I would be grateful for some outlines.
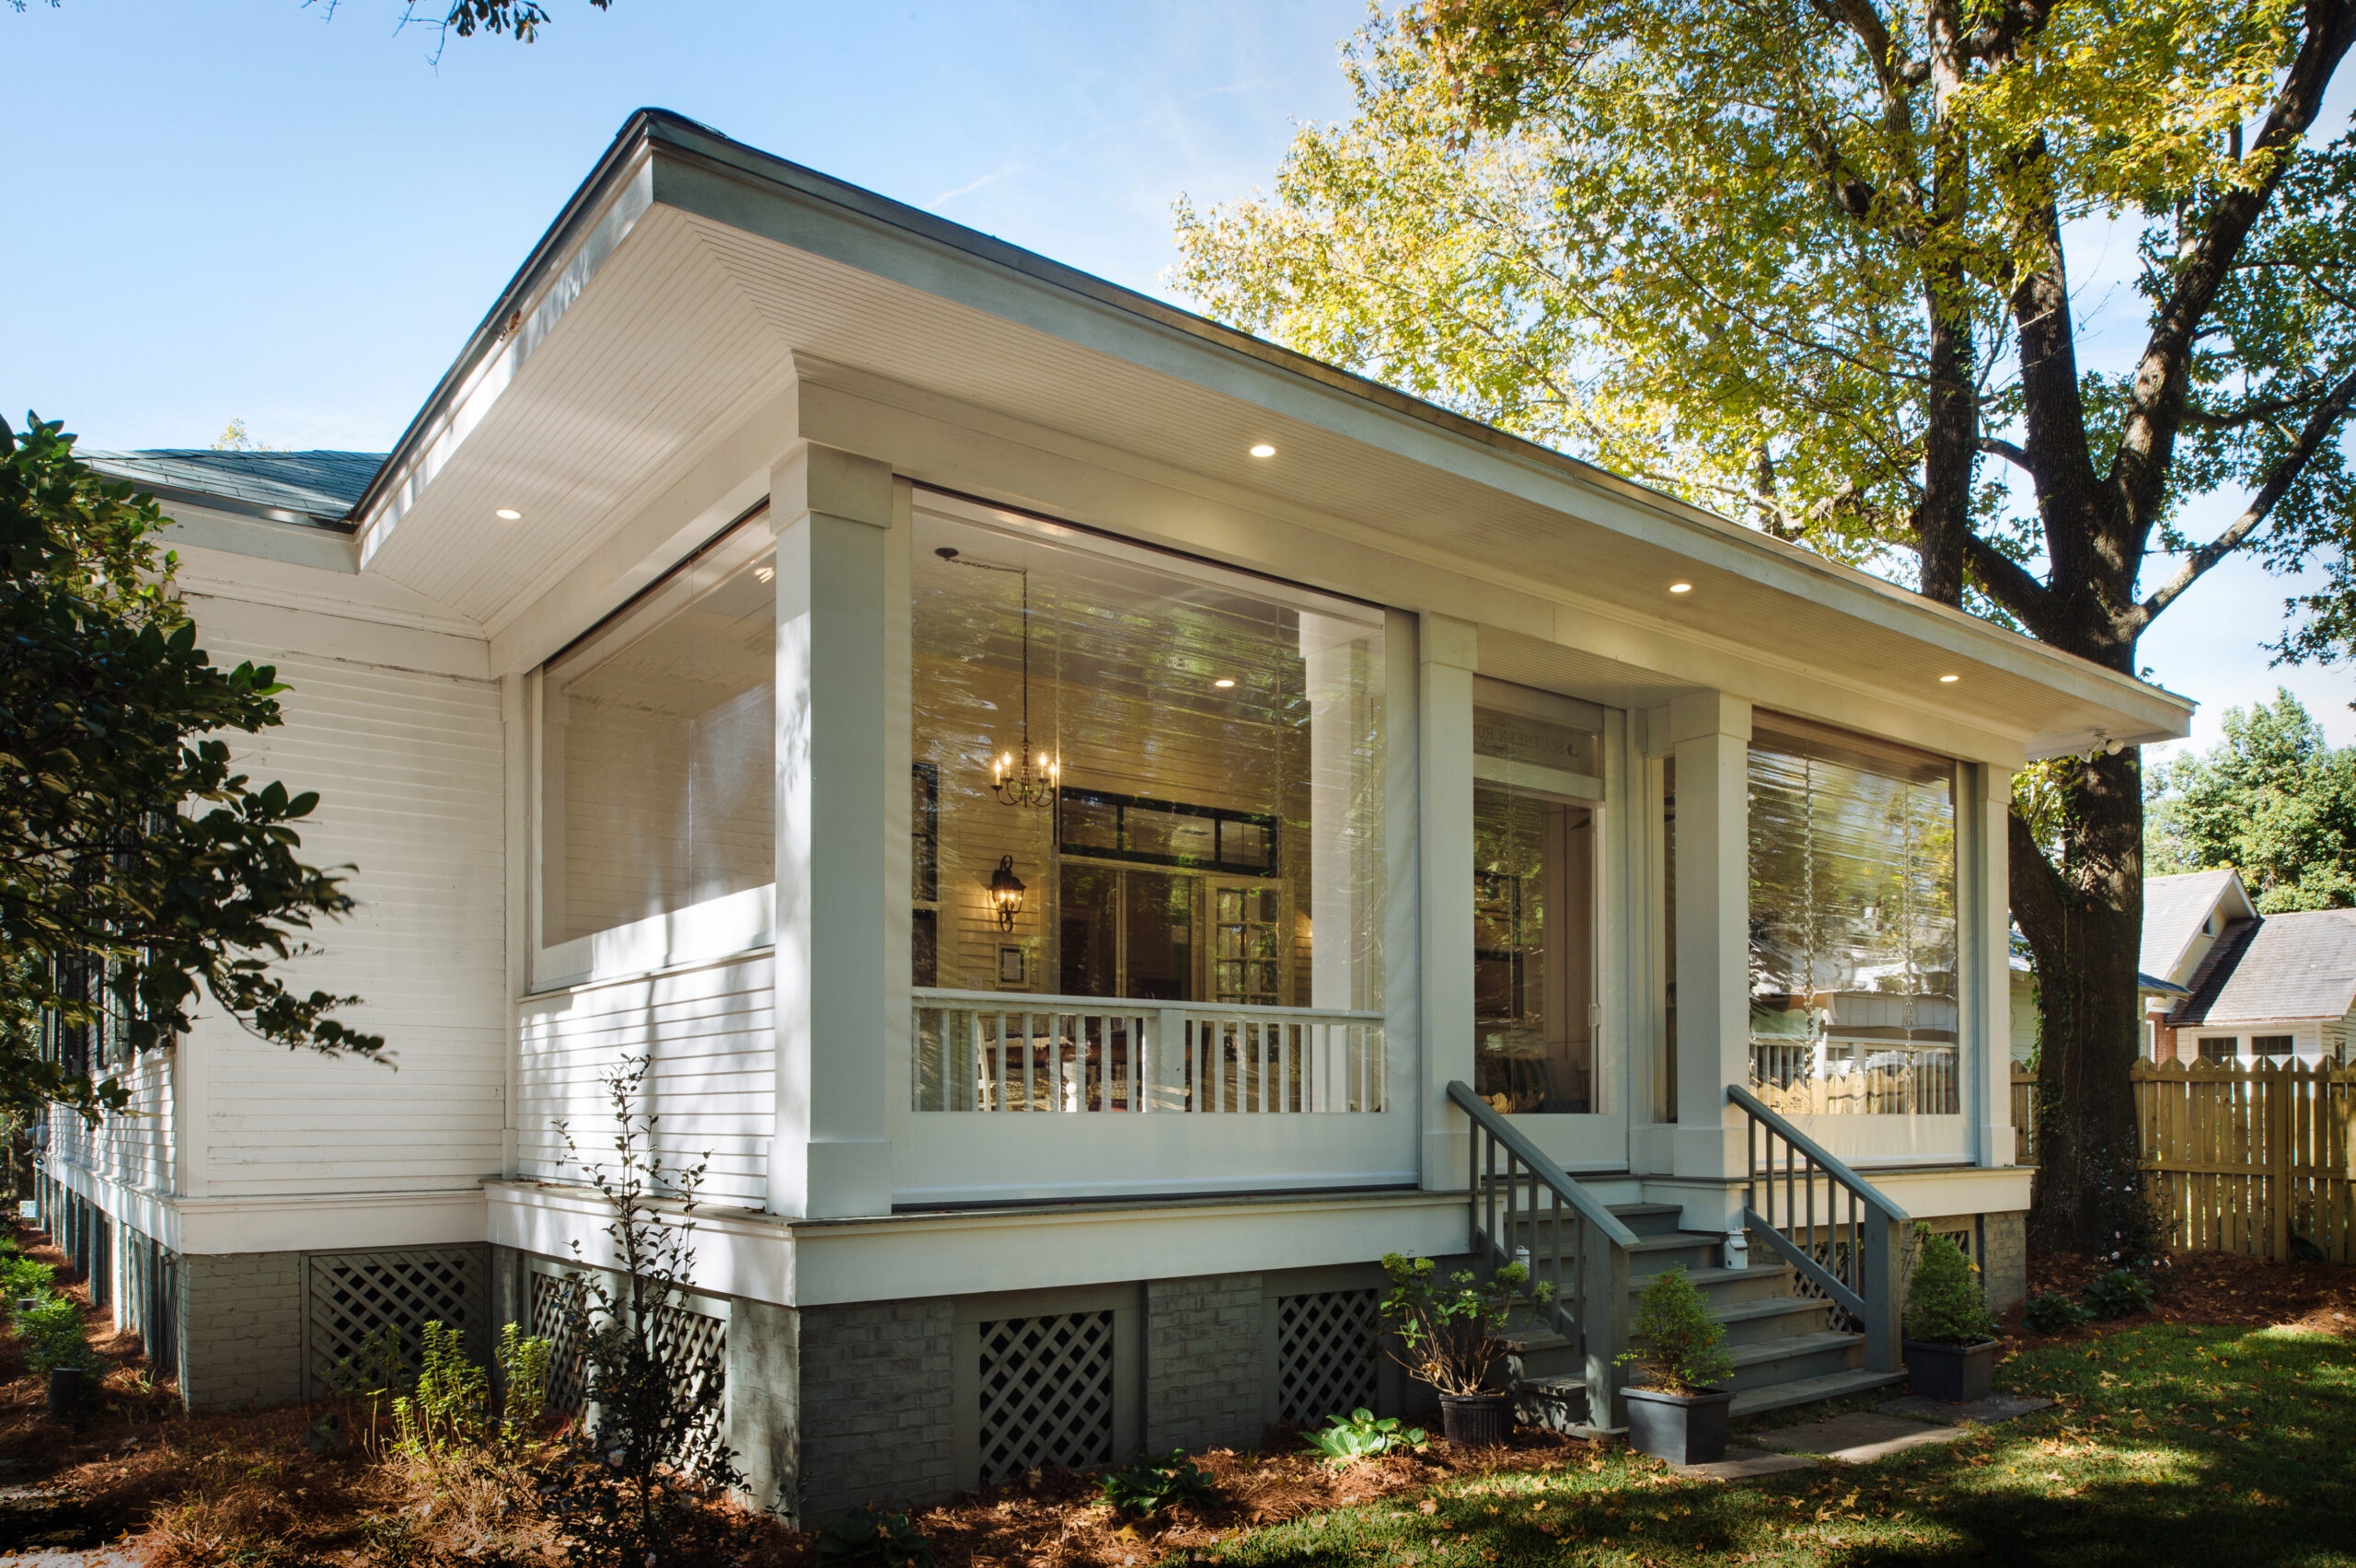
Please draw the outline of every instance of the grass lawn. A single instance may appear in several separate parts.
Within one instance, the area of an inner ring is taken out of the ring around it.
[[[1217,1548],[1216,1561],[1240,1565],[1349,1564],[1354,1568],[1484,1568],[1484,1564],[1715,1564],[2050,1563],[2075,1568],[2183,1563],[2222,1568],[2250,1564],[2356,1564],[2356,1339],[2279,1329],[2198,1328],[2154,1322],[2091,1341],[2049,1344],[2009,1360],[1997,1375],[2001,1388],[2059,1400],[2059,1408],[1864,1466],[1835,1465],[1740,1483],[1686,1481],[1623,1448],[1542,1470],[1450,1480],[1421,1496],[1330,1511],[1246,1533]]]

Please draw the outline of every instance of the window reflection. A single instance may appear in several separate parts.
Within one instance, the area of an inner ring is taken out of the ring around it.
[[[1950,763],[1788,721],[1761,719],[1750,755],[1750,930],[1751,1079],[1754,1091],[1778,1111],[1790,1113],[1958,1114],[1961,1109],[1958,1023],[1954,768]]]

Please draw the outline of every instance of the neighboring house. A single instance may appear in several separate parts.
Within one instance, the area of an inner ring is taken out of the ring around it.
[[[2005,822],[2013,773],[2030,758],[2185,734],[2187,701],[1446,411],[652,111],[624,127],[389,455],[125,453],[102,466],[165,490],[191,605],[214,658],[275,663],[288,721],[239,747],[242,767],[323,794],[304,853],[351,873],[357,906],[290,975],[366,998],[351,1019],[389,1039],[399,1070],[275,1051],[217,1019],[127,1067],[137,1115],[49,1122],[42,1211],[201,1409],[288,1399],[325,1387],[361,1336],[425,1318],[549,1328],[565,1267],[608,1261],[602,1213],[552,1124],[599,1148],[603,1072],[643,1054],[663,1148],[710,1164],[688,1332],[724,1349],[728,1435],[764,1495],[814,1519],[869,1498],[924,1499],[1034,1466],[1261,1437],[1265,1424],[1397,1398],[1365,1353],[1382,1255],[1558,1243],[1475,1212],[1470,1162],[1516,1136],[1569,1192],[1585,1284],[1550,1391],[1572,1418],[1616,1422],[1630,1274],[1688,1261],[1735,1329],[1741,1411],[1888,1382],[1896,1335],[1887,1290],[1867,1300],[1868,1345],[1765,1256],[1747,1281],[1714,1266],[1745,1205],[1759,1126],[1801,1130],[1865,1173],[1875,1198],[1967,1242],[2002,1305],[2022,1295],[2028,1182],[2009,1127]],[[1816,1221],[1796,1250],[1848,1266],[1852,1245]]]
[[[2194,976],[2220,938],[2235,924],[2253,918],[2256,912],[2235,871],[2217,870],[2146,878],[2144,885],[2144,914],[2139,959],[2139,993],[2143,1019],[2142,1053],[2158,1060],[2170,1010],[2189,995]],[[2038,1040],[2035,972],[2027,960],[2015,953],[2012,964],[2013,1051],[2015,1062],[2030,1059]]]
[[[2212,1063],[2296,1060],[2347,1065],[2356,1057],[2356,908],[2258,916],[2226,926],[2193,979],[2190,993],[2166,1017],[2157,1059]]]

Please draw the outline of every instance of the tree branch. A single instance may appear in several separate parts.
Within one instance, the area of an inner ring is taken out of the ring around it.
[[[2008,440],[1982,435],[1976,438],[1975,445],[1982,453],[2002,457],[2033,475],[2034,469],[2025,450]]]
[[[2220,431],[2235,430],[2258,421],[2269,420],[2281,414],[2295,412],[2312,403],[2327,387],[2321,380],[2310,382],[2294,394],[2252,400],[2233,410],[2219,412],[2203,409],[2188,404],[2184,413],[2184,421],[2198,428]]]
[[[1977,533],[1966,535],[1964,548],[1973,577],[1984,592],[2043,639],[2050,617],[2052,592],[2018,563],[2001,552]]]
[[[2356,401],[2356,371],[2350,372],[2315,410],[2291,448],[2272,466],[2246,509],[2223,533],[2192,552],[2175,577],[2142,602],[2138,631],[2182,594],[2197,580],[2248,540],[2327,441]]]

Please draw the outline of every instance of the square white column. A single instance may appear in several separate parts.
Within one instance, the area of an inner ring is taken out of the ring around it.
[[[1447,1085],[1454,1079],[1471,1083],[1474,1076],[1473,733],[1472,696],[1478,634],[1472,624],[1436,615],[1423,615],[1418,622],[1417,724],[1421,990],[1420,1044],[1422,1119],[1421,1185],[1427,1190],[1460,1190],[1467,1181],[1471,1130],[1464,1117],[1447,1103]]]
[[[890,726],[887,629],[892,624],[885,537],[893,523],[893,484],[888,465],[807,442],[793,448],[771,471],[770,519],[777,539],[777,801],[775,1123],[769,1160],[768,1209],[796,1217],[879,1215],[890,1212],[891,1177],[886,1107],[891,963],[907,963],[904,945],[895,953],[889,893]]]
[[[1752,719],[1750,703],[1719,692],[1676,699],[1669,711],[1677,782],[1676,902],[1677,1023],[1676,1072],[1679,1113],[1672,1156],[1677,1178],[1731,1179],[1742,1174],[1747,1157],[1739,1112],[1727,1101],[1726,1086],[1749,1081],[1749,918],[1748,752]]]
[[[1967,1123],[1974,1127],[1972,1154],[1975,1165],[2005,1168],[2015,1164],[2015,1147],[2011,1117],[2009,824],[2013,771],[1984,764],[1963,767],[1958,806],[1958,890],[1962,899],[1959,987],[1966,1012],[1962,1039]]]

